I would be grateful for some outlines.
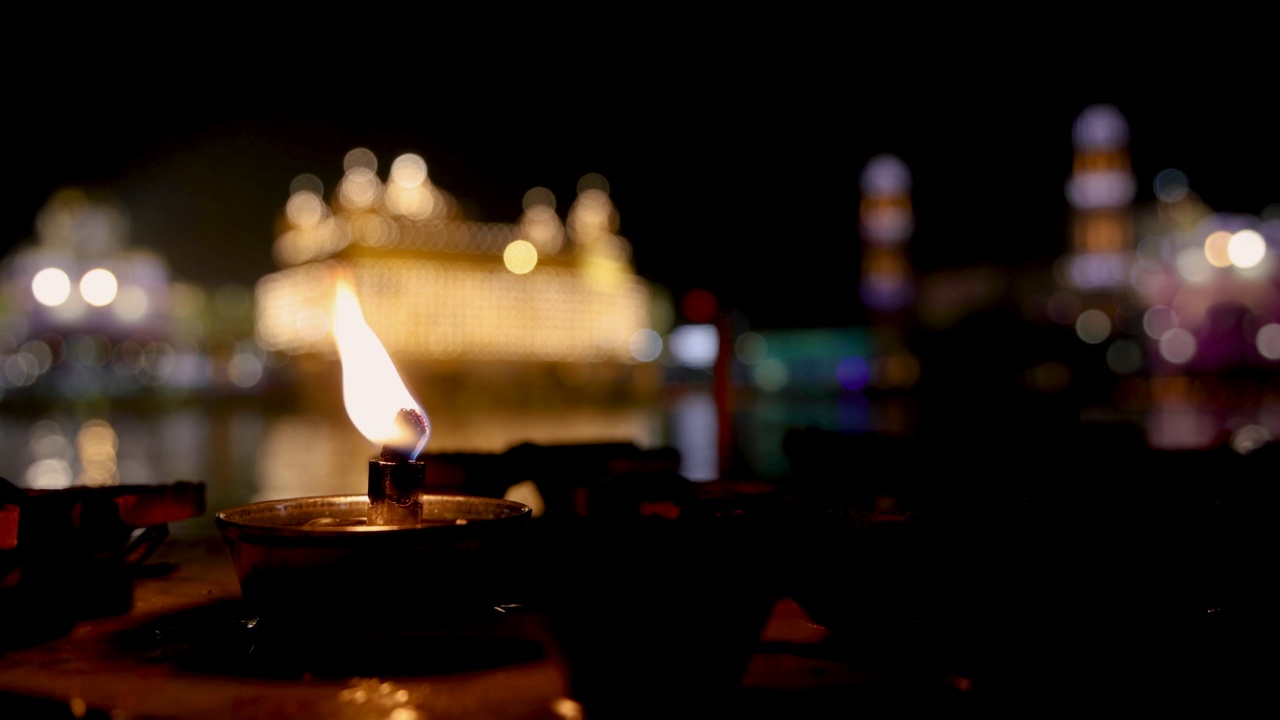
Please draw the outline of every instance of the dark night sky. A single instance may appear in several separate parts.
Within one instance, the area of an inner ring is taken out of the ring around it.
[[[5,250],[32,238],[35,213],[58,187],[74,186],[113,193],[132,213],[131,242],[163,252],[178,278],[210,283],[249,282],[274,269],[270,253],[275,223],[294,175],[313,172],[330,187],[340,174],[343,153],[359,145],[375,151],[384,168],[402,151],[423,155],[435,183],[457,196],[474,219],[510,222],[518,217],[524,192],[537,185],[553,189],[563,215],[581,175],[592,171],[606,176],[640,274],[676,293],[705,286],[759,327],[842,325],[858,322],[858,173],[872,155],[886,151],[903,157],[913,173],[917,229],[909,248],[921,270],[981,263],[1017,264],[1051,259],[1066,250],[1064,183],[1071,169],[1071,122],[1090,102],[1114,103],[1128,116],[1140,202],[1151,199],[1151,182],[1158,170],[1176,166],[1211,208],[1256,214],[1280,199],[1280,134],[1265,99],[1267,69],[1237,55],[1218,67],[1137,50],[1080,66],[1064,63],[1062,53],[1025,40],[1015,56],[995,47],[981,57],[966,55],[969,43],[927,44],[904,34],[927,54],[900,52],[869,28],[843,33],[814,18],[811,38],[784,24],[785,44],[761,35],[768,22],[733,40],[699,37],[695,27],[656,42],[617,42],[556,52],[518,46],[502,57],[428,43],[408,54],[386,41],[375,51],[295,57],[293,45],[258,53],[267,31],[207,54],[182,44],[94,53],[82,46],[74,70],[31,63],[9,63],[9,190],[0,235]],[[408,77],[411,90],[392,92],[389,77]],[[183,51],[157,67],[153,58]]]

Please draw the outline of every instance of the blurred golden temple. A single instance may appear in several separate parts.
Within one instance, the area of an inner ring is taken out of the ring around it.
[[[618,214],[603,176],[585,175],[563,222],[556,213],[554,195],[543,187],[526,192],[522,216],[514,223],[477,222],[464,217],[455,198],[431,182],[424,159],[413,153],[396,157],[384,181],[377,175],[377,158],[361,147],[346,154],[343,175],[327,203],[319,179],[311,175],[298,176],[292,184],[272,251],[280,270],[262,277],[255,288],[257,340],[263,349],[326,361],[336,357],[329,320],[333,299],[333,271],[339,264],[350,272],[369,324],[407,374],[426,373],[438,391],[445,376],[450,390],[484,387],[486,393],[551,383],[563,390],[576,388],[596,399],[627,399],[646,395],[660,386],[662,338],[653,328],[650,287],[632,268],[630,243],[618,233]]]

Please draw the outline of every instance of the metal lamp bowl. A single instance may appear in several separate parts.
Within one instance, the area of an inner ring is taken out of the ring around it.
[[[513,579],[523,560],[513,553],[518,552],[517,536],[533,515],[529,506],[503,499],[467,496],[422,495],[424,521],[420,525],[372,526],[364,524],[370,503],[367,495],[337,495],[257,502],[217,512],[214,520],[230,550],[244,600],[258,612],[261,620],[280,626],[348,621],[380,632],[409,630],[426,619],[514,602],[519,589]]]

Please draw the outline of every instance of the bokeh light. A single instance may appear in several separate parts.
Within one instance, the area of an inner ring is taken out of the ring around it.
[[[538,250],[533,244],[525,240],[516,240],[508,244],[503,254],[503,262],[507,269],[516,274],[525,274],[531,271],[536,267],[538,260]]]
[[[709,368],[713,366],[718,356],[719,344],[719,332],[713,324],[694,324],[675,327],[668,337],[668,344],[672,354],[679,364],[694,368]]]
[[[1181,328],[1173,328],[1163,333],[1158,342],[1159,354],[1167,361],[1174,364],[1184,364],[1190,361],[1195,355],[1197,351],[1197,342],[1195,338],[1188,330]]]
[[[1229,445],[1234,451],[1240,454],[1245,455],[1271,442],[1274,438],[1271,432],[1266,426],[1254,423],[1250,423],[1240,427],[1230,434]]]
[[[644,328],[637,331],[632,335],[629,345],[633,357],[640,362],[647,362],[655,360],[661,355],[663,348],[663,342],[661,337],[655,330]]]
[[[746,365],[753,365],[758,363],[766,357],[768,350],[767,342],[763,335],[755,331],[745,331],[734,342],[735,355],[738,361]]]
[[[413,187],[423,184],[427,178],[427,166],[425,161],[419,154],[407,153],[399,156],[394,160],[390,168],[388,180],[403,187]]]
[[[1280,360],[1280,323],[1269,323],[1259,328],[1254,342],[1260,354],[1270,360]]]
[[[1077,317],[1075,325],[1077,336],[1086,343],[1093,344],[1099,344],[1106,340],[1112,329],[1112,323],[1110,317],[1103,311],[1096,309],[1087,309]]]
[[[307,190],[292,193],[285,205],[285,214],[291,224],[299,228],[311,228],[318,224],[325,216],[327,208],[319,195]]]
[[[1172,309],[1163,305],[1157,305],[1149,308],[1143,313],[1142,322],[1144,331],[1151,339],[1158,339],[1170,329],[1178,326],[1178,318]]]
[[[503,498],[509,500],[522,503],[530,508],[532,517],[540,517],[545,511],[545,502],[535,482],[531,480],[523,480],[510,486],[504,491]]]
[[[372,173],[377,171],[377,164],[376,155],[369,149],[362,147],[357,147],[347,152],[344,157],[343,162],[343,171],[349,173],[357,169],[364,170]]]
[[[752,367],[752,379],[761,390],[768,392],[776,392],[785,388],[789,381],[789,374],[786,364],[777,358],[768,358]]]
[[[262,360],[255,353],[241,350],[235,353],[228,362],[227,369],[228,380],[234,385],[241,388],[251,388],[255,386],[262,380],[264,373],[264,366]]]
[[[127,322],[139,321],[146,316],[150,309],[150,299],[146,290],[136,285],[126,285],[120,288],[115,301],[112,305],[113,311],[118,318]]]
[[[76,436],[76,446],[82,471],[77,483],[90,486],[118,485],[117,458],[118,438],[112,426],[104,420],[94,419],[84,422]]]
[[[1167,203],[1174,203],[1180,201],[1189,193],[1189,181],[1187,175],[1181,171],[1173,168],[1168,168],[1158,173],[1154,179],[1153,186],[1156,197],[1161,201]]]
[[[1241,269],[1246,269],[1254,267],[1260,263],[1266,255],[1267,247],[1266,242],[1262,235],[1253,229],[1244,229],[1235,233],[1230,237],[1226,250],[1232,264]]]
[[[554,212],[556,204],[554,192],[545,187],[537,186],[527,190],[522,199],[522,208],[527,211],[537,207],[546,207]]]
[[[291,196],[300,192],[309,192],[318,197],[323,197],[324,193],[324,187],[323,183],[316,175],[309,173],[303,173],[294,177],[289,186],[289,192]]]
[[[1228,245],[1232,237],[1232,233],[1222,230],[1211,233],[1206,239],[1204,245],[1204,253],[1208,262],[1216,268],[1225,268],[1231,265],[1232,261],[1228,253]]]
[[[1187,282],[1193,284],[1198,284],[1206,282],[1211,278],[1214,268],[1210,263],[1203,247],[1185,247],[1178,252],[1175,259],[1175,265],[1179,275]]]
[[[79,286],[81,295],[87,303],[96,307],[101,307],[109,304],[116,298],[118,287],[117,279],[113,273],[103,268],[95,268],[85,273],[80,282]]]
[[[718,311],[718,302],[714,295],[706,289],[696,288],[685,293],[681,300],[681,310],[686,319],[695,324],[708,323],[713,321]]]
[[[373,170],[362,167],[356,167],[347,172],[342,179],[339,186],[339,197],[343,206],[354,210],[360,210],[372,207],[381,195],[382,187],[381,182]]]
[[[857,356],[848,356],[838,362],[836,368],[836,375],[839,385],[846,391],[856,392],[865,389],[870,380],[870,365],[865,358]]]
[[[33,294],[37,301],[44,305],[52,307],[61,305],[69,298],[71,291],[71,282],[67,273],[59,268],[45,268],[36,273],[33,277],[31,285]]]
[[[1120,338],[1110,344],[1106,352],[1106,362],[1109,369],[1114,373],[1123,375],[1135,373],[1142,368],[1144,358],[1142,348],[1136,341],[1126,338]]]

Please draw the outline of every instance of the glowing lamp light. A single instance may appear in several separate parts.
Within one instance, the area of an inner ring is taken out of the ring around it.
[[[407,389],[383,344],[366,322],[352,283],[345,275],[337,279],[333,318],[333,333],[342,368],[344,404],[349,417],[357,429],[371,442],[403,450],[410,459],[415,459],[425,445],[430,434],[430,428],[418,439],[412,429],[397,420],[401,409],[418,410],[424,419],[428,416]]]

